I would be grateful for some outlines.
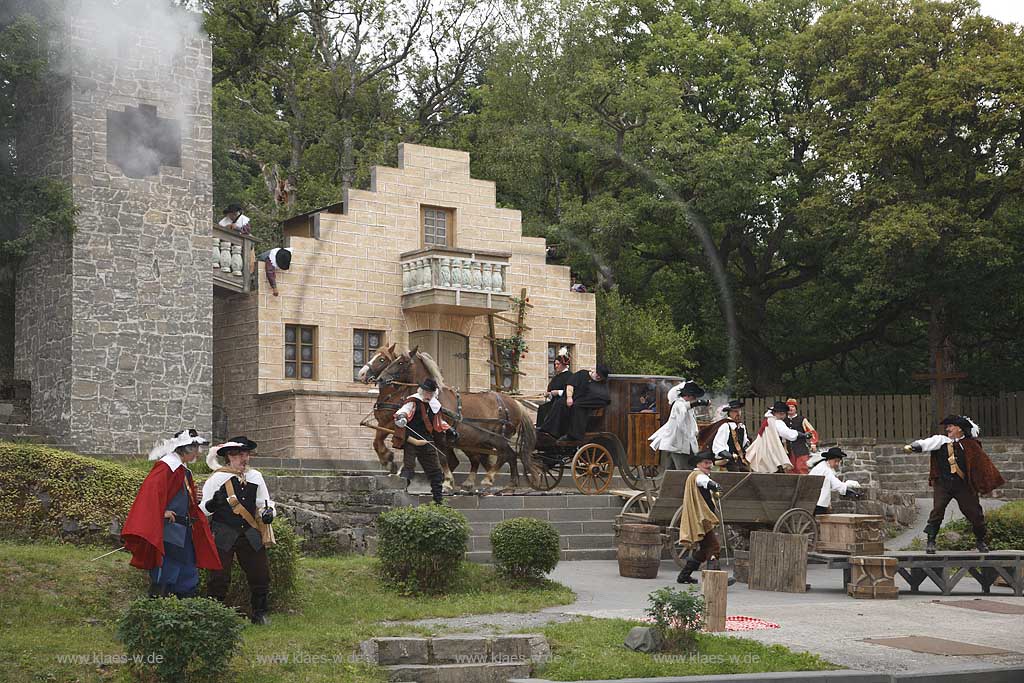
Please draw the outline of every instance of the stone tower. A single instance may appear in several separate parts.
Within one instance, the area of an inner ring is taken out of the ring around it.
[[[199,17],[172,7],[169,0],[59,0],[53,3],[60,27],[52,37],[59,74],[32,103],[31,128],[18,132],[19,165],[24,172],[62,178],[71,185],[78,210],[75,235],[34,254],[19,271],[16,301],[15,375],[31,382],[32,425],[82,453],[131,455],[145,453],[157,439],[189,426],[209,435],[212,406],[212,271],[210,255],[212,191],[211,45],[199,28]]]

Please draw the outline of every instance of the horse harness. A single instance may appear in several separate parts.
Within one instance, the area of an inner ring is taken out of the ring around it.
[[[462,401],[460,391],[452,389],[456,399],[456,412],[454,413],[442,406],[442,416],[451,423],[453,427],[464,424],[486,434],[508,441],[515,431],[507,404],[499,392],[490,392],[495,394],[499,415],[495,418],[465,418],[462,413]],[[378,400],[373,407],[373,412],[380,410],[397,411],[405,403],[382,402]],[[484,428],[477,423],[498,423],[497,432]]]

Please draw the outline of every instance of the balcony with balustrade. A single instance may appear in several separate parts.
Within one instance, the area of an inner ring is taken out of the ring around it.
[[[511,254],[506,252],[491,252],[434,246],[404,253],[400,255],[403,287],[402,309],[420,312],[435,312],[460,315],[476,315],[501,312],[509,309],[508,275]]]
[[[255,237],[215,227],[212,236],[214,279],[214,286],[236,292],[246,293],[256,289]]]

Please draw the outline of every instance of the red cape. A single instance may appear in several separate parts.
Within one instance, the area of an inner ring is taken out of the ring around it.
[[[125,546],[132,555],[131,565],[146,570],[162,566],[164,551],[163,537],[164,513],[170,500],[181,489],[187,468],[183,465],[172,472],[169,466],[162,461],[157,461],[142,484],[126,519],[121,536]],[[200,510],[196,501],[193,483],[193,494],[189,500],[190,514],[193,520],[192,535],[197,567],[219,571],[222,567],[206,516]]]
[[[961,442],[964,448],[965,456],[965,473],[968,484],[980,495],[984,495],[1002,486],[1006,483],[1004,479],[976,439],[972,438],[964,438]],[[929,486],[941,476],[933,456],[930,461]]]

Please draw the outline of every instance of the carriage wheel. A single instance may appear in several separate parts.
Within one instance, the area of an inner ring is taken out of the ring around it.
[[[642,476],[644,476],[651,482],[654,489],[658,489],[666,471],[666,465],[663,461],[657,465],[630,465],[620,468],[620,473],[627,485],[636,490],[642,490]]]
[[[644,492],[639,492],[628,499],[621,511],[621,515],[630,514],[636,514],[649,515],[650,511],[650,505],[647,499],[647,494]]]
[[[684,558],[687,552],[680,547],[677,543],[679,536],[679,527],[683,510],[682,504],[673,516],[668,528],[666,530],[668,547],[673,560],[680,569],[684,568],[686,563]]]
[[[554,461],[547,461],[543,457],[532,459],[531,467],[527,467],[527,477],[530,485],[533,489],[543,491],[550,491],[558,485],[562,478],[564,473],[565,463],[563,459],[559,458]]]
[[[793,508],[783,513],[776,522],[772,530],[777,533],[798,534],[805,534],[808,538],[808,552],[813,552],[816,547],[818,532],[816,521],[811,513],[801,508]]]
[[[575,483],[579,491],[588,495],[605,493],[611,485],[614,469],[614,464],[611,454],[604,446],[594,443],[584,445],[577,451],[572,460],[572,472]]]

